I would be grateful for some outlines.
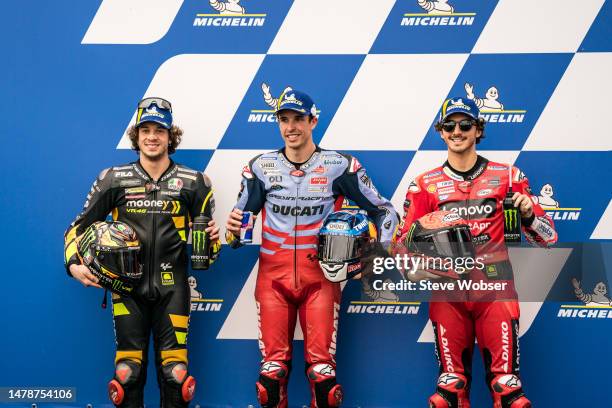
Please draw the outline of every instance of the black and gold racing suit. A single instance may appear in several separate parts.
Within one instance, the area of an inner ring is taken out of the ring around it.
[[[65,233],[65,267],[80,263],[76,254],[75,238],[94,222],[106,219],[109,212],[113,219],[127,223],[135,229],[141,244],[141,261],[143,265],[143,278],[130,297],[113,294],[113,313],[117,347],[115,380],[120,382],[125,393],[121,407],[143,407],[143,390],[146,378],[147,354],[150,333],[153,332],[158,382],[161,388],[161,407],[178,407],[187,406],[181,395],[181,386],[188,377],[186,340],[188,329],[190,306],[190,298],[187,280],[187,242],[190,220],[199,215],[212,218],[214,203],[210,181],[204,174],[172,162],[158,181],[154,181],[137,162],[103,170],[89,192],[83,210]],[[221,245],[214,245],[217,252]]]

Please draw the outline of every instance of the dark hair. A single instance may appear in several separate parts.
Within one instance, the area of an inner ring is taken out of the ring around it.
[[[168,154],[173,154],[178,146],[181,142],[183,133],[182,129],[173,124],[169,130],[169,139]],[[131,148],[136,151],[139,152],[138,141],[138,128],[133,125],[128,128],[127,134],[132,144]]]
[[[310,114],[301,114],[303,116],[308,116],[308,121],[311,122],[312,122],[312,119],[316,117],[315,116],[309,113]],[[275,115],[278,120],[279,114],[279,113],[283,110],[275,112]],[[293,111],[299,114],[301,112]],[[290,110],[292,109],[287,109]]]
[[[481,139],[485,139],[485,123],[486,123],[484,118],[479,118],[475,121],[477,129],[481,131],[481,136],[476,139],[476,144],[480,143]],[[442,126],[443,122],[439,121],[434,124],[434,126],[435,130],[439,132],[443,130]]]

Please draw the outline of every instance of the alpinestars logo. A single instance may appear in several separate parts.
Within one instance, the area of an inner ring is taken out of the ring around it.
[[[554,221],[578,221],[581,212],[581,208],[562,208],[554,196],[554,189],[552,185],[547,183],[542,186],[540,193],[536,198],[538,203]]]
[[[328,364],[316,364],[313,368],[312,370],[317,373],[324,376],[330,377],[334,377],[335,375],[335,370],[332,365]]]
[[[478,97],[475,93],[473,84],[466,82],[464,85],[467,99],[474,101],[480,111],[480,117],[484,118],[487,123],[523,123],[527,110],[510,110],[506,109],[500,99],[500,92],[496,86],[490,86],[486,91],[484,97]]]
[[[265,23],[267,14],[263,13],[257,14],[248,14],[243,6],[239,4],[242,0],[231,0],[225,1],[209,0],[209,6],[218,13],[203,13],[197,14],[192,26],[207,27],[262,27]]]
[[[446,0],[417,0],[416,2],[421,12],[417,13],[405,13],[400,24],[402,26],[469,26],[473,25],[476,15],[474,12],[456,12],[455,7]]]
[[[260,372],[269,374],[272,373],[282,370],[283,368],[281,365],[276,362],[272,361],[268,361],[270,362],[265,362],[262,366],[260,370]]]
[[[520,388],[521,386],[521,382],[519,378],[515,375],[510,374],[508,375],[504,375],[496,382],[506,385],[507,387],[516,388]]]
[[[459,381],[459,377],[457,375],[448,373],[444,373],[439,377],[438,381],[438,385],[447,385]]]

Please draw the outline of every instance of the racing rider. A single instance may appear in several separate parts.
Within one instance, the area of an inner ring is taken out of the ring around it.
[[[173,162],[169,157],[180,143],[183,131],[172,122],[172,109],[169,102],[160,98],[146,98],[139,102],[135,126],[130,127],[128,133],[133,149],[139,153],[139,159],[135,162],[106,169],[102,171],[90,190],[82,212],[65,232],[65,263],[69,274],[86,286],[100,287],[97,279],[86,266],[80,264],[74,239],[94,222],[104,220],[110,212],[113,219],[125,222],[134,228],[140,240],[144,276],[130,297],[112,293],[113,310],[116,339],[115,375],[109,386],[109,394],[113,403],[118,407],[133,408],[143,407],[143,390],[145,386],[149,337],[153,331],[158,381],[162,407],[186,407],[193,396],[196,381],[188,374],[186,341],[190,308],[190,294],[187,279],[187,255],[186,248],[190,221],[199,214],[212,218],[214,204],[210,180],[204,174]],[[210,255],[213,260],[220,250],[219,229],[211,220],[207,229],[213,243]]]
[[[486,280],[506,282],[507,291],[491,292],[474,290],[457,293],[435,294],[428,310],[434,329],[440,370],[436,393],[429,398],[430,407],[469,407],[469,396],[474,338],[478,340],[485,366],[487,383],[493,398],[495,408],[525,408],[531,406],[522,389],[519,377],[519,358],[518,335],[519,308],[516,292],[512,283],[512,270],[504,240],[504,222],[515,222],[504,218],[502,203],[508,191],[513,191],[512,204],[519,209],[523,233],[530,243],[546,247],[556,242],[557,237],[552,220],[545,213],[532,195],[525,175],[516,167],[489,161],[476,153],[476,146],[483,138],[484,120],[479,117],[479,110],[474,102],[465,98],[452,98],[444,102],[436,129],[447,146],[448,158],[443,165],[418,176],[409,186],[404,204],[405,213],[398,236],[400,242],[404,242],[414,221],[426,214],[439,210],[453,211],[469,223],[477,255],[483,258],[484,269],[474,269],[468,274],[471,281]]]
[[[322,149],[313,142],[312,132],[318,121],[316,106],[308,95],[300,91],[288,89],[278,98],[276,113],[285,147],[253,158],[244,169],[238,201],[227,222],[227,241],[233,247],[240,246],[239,238],[243,211],[258,213],[262,210],[262,241],[259,258],[259,270],[255,292],[260,329],[259,345],[262,356],[259,379],[256,384],[258,399],[264,408],[287,407],[287,381],[291,369],[292,341],[297,315],[304,334],[306,369],[311,391],[311,407],[325,408],[339,406],[343,397],[340,385],[336,383],[335,368],[336,339],[341,292],[340,285],[326,280],[317,260],[318,231],[328,214],[339,209],[345,196],[366,211],[377,227],[380,241],[389,241],[393,237],[399,218],[389,201],[378,193],[359,161],[350,155]]]

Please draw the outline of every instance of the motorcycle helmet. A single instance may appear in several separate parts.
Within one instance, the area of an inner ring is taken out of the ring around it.
[[[376,241],[377,233],[376,228],[366,215],[358,211],[341,210],[331,213],[325,220],[319,232],[318,245],[318,260],[326,278],[333,282],[340,282],[354,277],[362,271],[363,267],[362,259],[371,243]]]
[[[99,280],[101,286],[118,294],[129,295],[142,277],[142,266],[140,262],[140,244],[134,229],[125,223],[117,221],[110,222],[95,222],[86,229],[77,239],[77,254],[81,260]]]

